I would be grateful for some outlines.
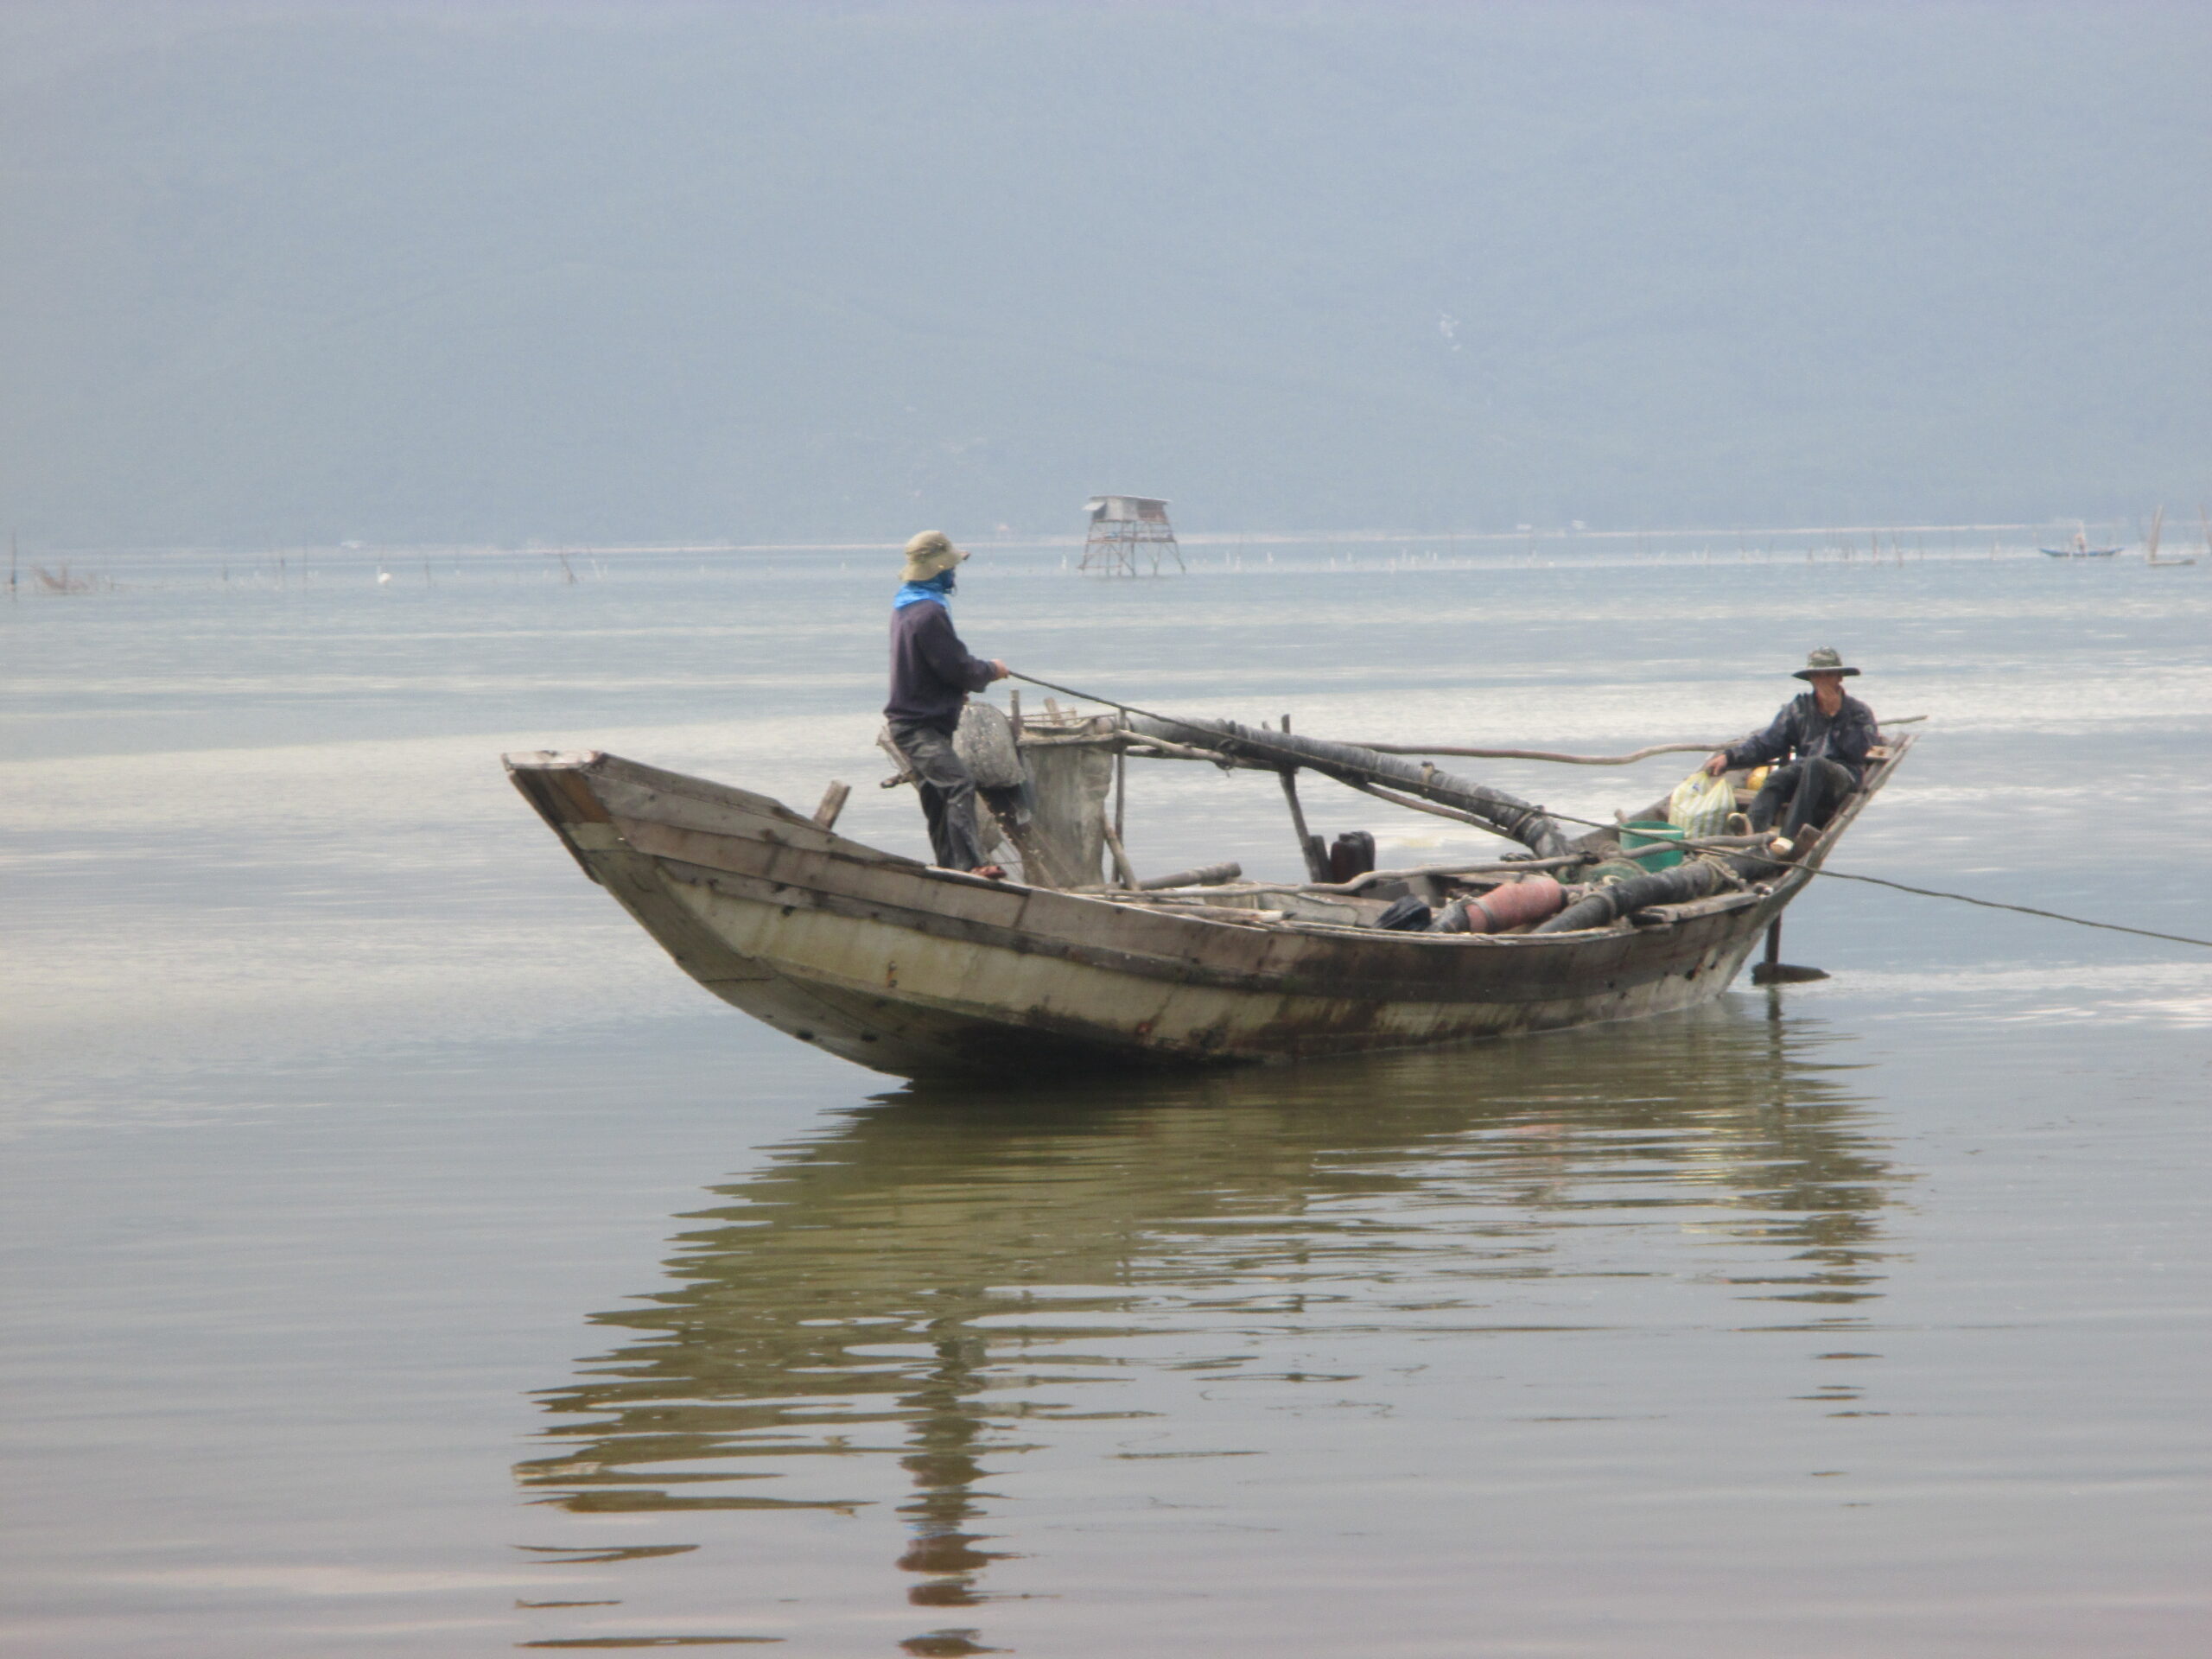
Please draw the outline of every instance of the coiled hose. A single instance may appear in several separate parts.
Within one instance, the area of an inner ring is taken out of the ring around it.
[[[1604,927],[1623,915],[1654,906],[1686,902],[1711,894],[1730,884],[1728,874],[1714,861],[1700,859],[1646,875],[1628,878],[1601,887],[1539,925],[1533,931],[1541,934]]]

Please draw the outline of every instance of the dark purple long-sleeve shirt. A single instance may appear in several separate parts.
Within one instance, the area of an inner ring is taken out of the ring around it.
[[[883,711],[891,721],[928,722],[950,730],[957,722],[968,693],[981,690],[993,680],[993,664],[969,654],[956,632],[946,606],[925,600],[893,610],[890,632],[891,694]]]

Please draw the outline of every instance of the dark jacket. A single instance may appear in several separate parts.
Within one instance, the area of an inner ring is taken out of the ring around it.
[[[957,634],[945,605],[925,600],[893,610],[890,632],[891,693],[883,712],[893,721],[919,721],[938,726],[949,732],[957,724],[968,692],[981,690],[993,680],[993,665],[969,654]]]
[[[1820,712],[1815,694],[1808,690],[1783,706],[1766,729],[1731,746],[1725,753],[1731,767],[1751,767],[1791,760],[1825,759],[1838,762],[1849,771],[1855,785],[1861,779],[1869,749],[1879,738],[1875,717],[1868,705],[1847,694],[1833,720]]]

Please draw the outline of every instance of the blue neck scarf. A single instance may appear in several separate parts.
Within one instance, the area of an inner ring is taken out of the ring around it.
[[[954,588],[954,572],[949,569],[923,581],[905,582],[898,590],[893,600],[894,613],[918,602],[933,601],[944,606],[949,613],[949,600]]]

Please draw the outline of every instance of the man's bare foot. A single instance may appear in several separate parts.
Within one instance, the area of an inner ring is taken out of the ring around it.
[[[974,867],[970,873],[978,876],[993,880],[1002,880],[1007,879],[1007,874],[1003,868],[995,864],[985,864]]]

